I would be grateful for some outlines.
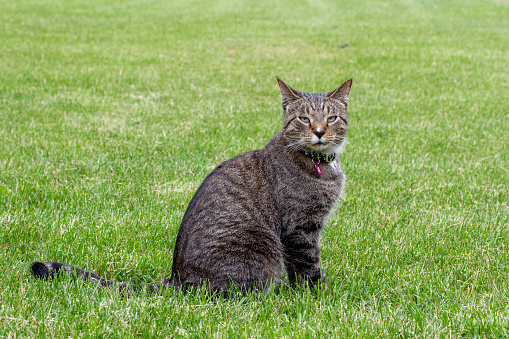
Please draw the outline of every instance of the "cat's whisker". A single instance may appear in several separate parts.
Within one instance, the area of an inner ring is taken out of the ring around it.
[[[301,150],[301,146],[306,145],[304,144],[306,143],[301,140],[297,140],[296,142],[286,145],[286,147],[291,149],[293,151],[297,151]]]
[[[340,141],[342,142],[337,143],[339,142],[332,142],[330,143],[333,147],[334,146],[338,147],[344,145],[344,141]]]

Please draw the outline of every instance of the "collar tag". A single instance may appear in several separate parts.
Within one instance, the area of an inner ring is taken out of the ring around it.
[[[319,158],[316,162],[315,159],[312,159],[313,165],[314,163],[315,168],[317,171],[319,177],[321,177],[321,170],[319,166],[320,161]]]

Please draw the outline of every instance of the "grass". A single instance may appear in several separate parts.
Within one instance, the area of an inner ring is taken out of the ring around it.
[[[509,5],[503,1],[284,1],[65,1],[0,1],[0,312],[0,337],[320,337],[509,337],[509,96]],[[40,282],[32,278],[28,265],[34,260],[56,260],[92,270],[111,279],[153,282],[169,276],[177,229],[187,205],[203,178],[219,163],[245,151],[262,147],[281,126],[282,116],[275,75],[281,77],[297,90],[330,91],[352,75],[354,80],[349,109],[349,144],[340,158],[348,179],[345,199],[330,220],[322,238],[322,255],[330,285],[330,296],[284,288],[267,296],[252,294],[226,301],[208,298],[205,292],[124,299],[115,292],[64,279]]]

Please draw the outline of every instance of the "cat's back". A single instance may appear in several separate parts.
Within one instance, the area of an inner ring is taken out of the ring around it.
[[[243,203],[255,204],[261,198],[270,199],[271,194],[268,191],[269,180],[265,170],[265,159],[264,161],[262,150],[255,150],[244,153],[226,161],[219,165],[207,176],[198,189],[193,197],[183,218],[182,224],[186,224],[191,221],[188,219],[205,212],[209,212],[209,218],[213,219],[221,216],[222,212],[229,214],[233,214],[244,209]],[[200,219],[201,223],[206,223],[206,219]],[[218,213],[210,213],[213,211]]]
[[[224,272],[227,268],[218,266],[229,265],[228,257],[235,258],[234,262],[260,262],[255,265],[263,265],[256,253],[265,252],[267,261],[278,257],[280,248],[277,232],[277,215],[271,183],[266,173],[266,167],[262,149],[244,153],[221,164],[210,173],[197,190],[188,207],[180,226],[175,247],[173,272],[186,281],[197,275],[201,278],[210,278],[217,272]],[[267,266],[274,270],[273,275],[279,268],[278,263],[273,263]],[[232,267],[228,272],[237,272]]]

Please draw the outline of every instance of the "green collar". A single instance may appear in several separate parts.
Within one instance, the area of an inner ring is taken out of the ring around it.
[[[336,153],[328,154],[319,153],[311,151],[302,151],[305,155],[311,158],[312,160],[317,161],[331,162],[335,160],[336,158]]]

